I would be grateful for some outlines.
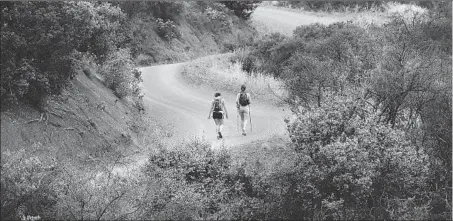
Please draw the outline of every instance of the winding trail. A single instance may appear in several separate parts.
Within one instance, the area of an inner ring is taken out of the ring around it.
[[[174,125],[173,131],[174,133],[173,139],[188,139],[195,136],[203,136],[215,146],[223,142],[227,145],[233,145],[245,143],[255,140],[265,138],[272,134],[282,134],[286,131],[283,119],[284,114],[281,108],[272,107],[252,99],[251,110],[253,132],[250,132],[250,122],[247,128],[248,132],[247,136],[242,136],[237,130],[237,114],[235,104],[235,98],[236,94],[221,92],[224,99],[225,99],[229,118],[225,120],[225,125],[223,131],[224,139],[218,141],[216,137],[214,120],[207,120],[210,103],[215,92],[206,88],[196,88],[186,85],[181,75],[182,62],[178,64],[164,65],[148,67],[142,69],[143,83],[142,87],[145,93],[145,103],[153,117],[167,123]]]
[[[328,25],[335,22],[346,21],[353,19],[351,16],[346,14],[342,16],[336,15],[332,15],[324,13],[304,12],[295,12],[282,9],[279,9],[275,7],[260,7],[262,6],[256,8],[251,17],[252,22],[264,25],[270,31],[275,32],[279,32],[291,36],[296,28],[301,25],[308,25],[314,23],[318,23]]]
[[[196,88],[189,85],[182,79],[181,72],[183,63],[176,64],[160,65],[141,68],[143,81],[141,86],[145,94],[144,100],[147,112],[154,118],[159,120],[161,124],[173,126],[169,130],[174,134],[170,139],[174,142],[179,143],[194,137],[202,137],[211,142],[213,148],[219,148],[223,146],[234,149],[240,148],[239,144],[243,144],[268,138],[272,135],[282,135],[286,133],[284,120],[285,114],[284,108],[267,105],[252,98],[251,111],[253,132],[250,131],[250,122],[247,127],[248,134],[244,138],[237,129],[238,122],[235,104],[236,94],[221,92],[226,104],[230,119],[225,120],[225,126],[223,130],[224,139],[217,141],[214,121],[207,119],[210,103],[215,92],[207,86],[203,88]],[[290,35],[297,26],[318,22],[324,24],[328,24],[338,21],[345,21],[346,17],[321,16],[311,13],[299,13],[265,7],[258,7],[252,16],[252,22],[266,26],[271,30]],[[130,164],[115,167],[113,173],[128,174],[147,162],[148,153],[142,153],[135,157]]]

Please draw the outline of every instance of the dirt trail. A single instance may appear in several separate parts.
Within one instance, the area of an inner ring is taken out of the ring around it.
[[[282,108],[272,107],[252,99],[251,111],[253,130],[252,132],[248,121],[247,132],[247,136],[242,136],[237,129],[237,114],[235,104],[236,94],[223,92],[222,96],[225,100],[229,118],[225,120],[223,131],[223,135],[224,139],[217,140],[215,130],[215,125],[212,119],[207,119],[211,101],[215,92],[204,88],[195,88],[188,85],[182,80],[181,71],[182,63],[177,64],[163,65],[141,68],[143,81],[141,86],[145,94],[144,101],[146,107],[147,113],[157,120],[162,124],[171,125],[173,136],[165,139],[170,139],[175,143],[179,143],[194,137],[204,137],[207,141],[211,143],[214,149],[221,148],[222,145],[227,148],[234,148],[241,144],[248,143],[253,141],[267,138],[271,135],[276,134],[281,135],[285,133],[284,112]],[[113,170],[114,173],[126,176],[131,174],[147,162],[148,153],[142,153],[133,157],[128,164],[116,166]]]
[[[253,12],[251,20],[255,23],[261,24],[266,26],[266,28],[273,32],[279,32],[288,35],[292,35],[294,30],[301,25],[306,25],[314,23],[318,23],[326,25],[336,22],[342,21],[346,21],[352,19],[350,16],[336,16],[325,14],[318,14],[311,12],[294,12],[271,7],[259,7]]]
[[[195,136],[203,136],[215,146],[223,142],[227,145],[234,145],[248,142],[266,137],[270,134],[277,133],[281,134],[285,132],[285,126],[283,120],[283,113],[280,108],[272,107],[252,101],[251,110],[253,133],[248,125],[248,135],[244,137],[237,130],[236,122],[237,118],[235,103],[236,94],[222,92],[222,96],[226,102],[229,119],[225,121],[225,125],[223,131],[224,139],[217,142],[215,131],[215,125],[212,119],[207,119],[211,101],[215,92],[207,89],[197,88],[195,89],[185,84],[181,76],[181,64],[172,64],[142,68],[143,81],[143,87],[145,94],[145,102],[148,107],[148,112],[156,118],[174,125],[174,139],[180,139],[189,138]]]
[[[230,119],[225,120],[225,126],[223,130],[224,140],[216,140],[215,125],[213,121],[207,119],[210,103],[213,98],[215,91],[204,88],[194,88],[188,85],[182,80],[181,73],[182,63],[175,64],[152,66],[141,69],[143,80],[142,87],[145,94],[144,99],[148,114],[166,124],[174,125],[171,129],[173,133],[172,140],[177,142],[192,138],[203,136],[212,143],[213,148],[219,148],[223,143],[229,148],[239,148],[237,145],[267,138],[274,134],[281,135],[286,132],[284,120],[285,114],[282,107],[273,107],[252,99],[252,107],[251,114],[252,118],[253,132],[251,132],[248,124],[248,134],[244,137],[238,132],[235,99],[236,94],[221,92],[226,104]],[[346,18],[322,17],[311,14],[290,12],[273,8],[260,7],[254,12],[252,20],[257,21],[274,30],[289,34],[298,26],[317,22],[326,24],[344,20]],[[146,163],[147,154],[143,153],[135,159],[131,165],[114,168],[116,173],[126,173]]]

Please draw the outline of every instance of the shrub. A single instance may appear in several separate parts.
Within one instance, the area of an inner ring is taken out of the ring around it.
[[[287,125],[294,146],[301,154],[301,164],[287,174],[295,184],[287,193],[294,200],[291,206],[311,209],[294,212],[292,219],[314,214],[311,208],[327,208],[326,218],[331,219],[398,219],[402,217],[394,217],[392,212],[398,213],[409,209],[402,205],[410,201],[414,203],[414,208],[404,212],[412,214],[414,218],[418,208],[425,206],[423,200],[430,163],[424,149],[415,146],[406,140],[404,131],[393,129],[389,126],[377,123],[378,115],[362,101],[354,101],[349,98],[335,97],[328,101],[329,105],[316,108],[309,112],[303,110],[296,114],[295,118]]]
[[[385,9],[384,8],[383,1],[363,1],[359,2],[355,1],[331,1],[333,2],[327,1],[290,1],[286,3],[286,4],[293,8],[302,8],[306,10],[321,11],[344,11],[348,8],[355,8],[360,11],[365,10],[377,9],[381,11]]]
[[[240,18],[245,20],[249,18],[260,2],[261,1],[222,1],[221,3],[231,10],[234,11],[235,15],[239,17]]]
[[[167,40],[171,40],[175,38],[180,38],[181,36],[181,34],[177,28],[173,21],[169,20],[165,21],[163,19],[159,18],[156,20],[157,26],[157,32],[159,35],[160,36]]]
[[[272,51],[277,45],[286,43],[288,38],[284,35],[276,32],[277,33],[271,33],[270,35],[266,35],[260,40],[256,43],[257,46],[255,50],[249,53],[248,58],[245,58],[244,61],[243,70],[249,73],[255,70],[263,72],[267,74],[270,74],[274,76],[278,76],[278,74],[274,73],[273,70],[281,70],[280,66],[282,64],[272,59],[271,58]],[[278,53],[274,53],[274,55],[278,56]]]
[[[154,2],[149,2],[150,8],[151,11],[154,16],[154,17],[163,19],[164,20],[171,20],[175,21],[179,15],[180,16],[183,13],[184,9],[184,3],[182,2],[171,2],[161,1],[158,1]]]
[[[225,11],[224,8],[217,5],[215,5],[219,3],[214,3],[212,8],[208,6],[205,11],[206,17],[207,15],[208,21],[204,25],[209,27],[209,30],[212,30],[217,33],[224,31],[229,31],[231,27],[231,24]]]
[[[22,218],[31,216],[44,218],[44,219],[52,217],[53,207],[56,203],[55,191],[51,186],[55,169],[57,168],[56,159],[51,156],[45,158],[38,156],[31,156],[23,150],[13,154],[7,150],[4,154],[2,149],[2,156],[1,179],[1,185],[2,211],[1,216],[2,220],[17,220]],[[36,144],[29,148],[36,149]]]
[[[142,82],[141,75],[140,71],[136,70],[131,57],[130,53],[128,49],[120,49],[112,54],[111,53],[107,60],[100,69],[100,74],[103,76],[105,85],[114,91],[115,95],[121,98],[128,96],[134,95],[138,96],[140,94],[140,90],[138,86],[139,83]]]
[[[140,193],[136,192],[138,180],[132,176],[123,177],[108,170],[100,171],[94,171],[86,172],[74,171],[74,168],[63,168],[59,172],[58,176],[54,176],[54,181],[52,187],[55,190],[58,200],[53,209],[55,214],[53,218],[65,220],[80,220],[84,219],[91,220],[97,220],[104,219],[111,220],[120,217],[123,219],[130,216],[133,220],[135,214],[131,213],[130,207],[136,205],[131,197],[135,198],[140,197]]]
[[[326,30],[326,26],[318,23],[314,23],[314,24],[298,26],[293,32],[293,36],[296,38],[301,38],[305,40],[314,40],[328,37],[331,33]]]
[[[113,7],[107,3],[97,4],[86,2],[11,2],[1,4],[2,14],[1,24],[2,28],[1,37],[1,99],[3,104],[6,100],[23,100],[27,98],[39,106],[44,97],[50,94],[59,94],[62,90],[75,75],[74,67],[78,52],[93,53],[101,62],[108,52],[124,43],[123,29],[124,15],[119,8]]]
[[[160,146],[156,152],[150,154],[149,161],[144,170],[150,182],[149,188],[153,190],[147,201],[154,203],[154,208],[149,206],[147,214],[152,214],[153,219],[186,218],[208,219],[210,217],[222,217],[219,213],[230,200],[230,198],[243,191],[244,179],[241,175],[230,174],[231,161],[230,154],[226,150],[216,151],[212,150],[210,144],[203,140],[195,139],[185,143],[169,147]],[[198,200],[190,200],[194,198]]]

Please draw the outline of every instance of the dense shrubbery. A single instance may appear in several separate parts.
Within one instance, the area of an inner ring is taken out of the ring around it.
[[[298,208],[324,207],[328,210],[322,215],[328,219],[401,219],[417,219],[429,217],[429,211],[421,209],[429,204],[424,199],[427,195],[428,178],[430,165],[429,158],[424,149],[411,144],[402,130],[392,129],[389,125],[377,123],[379,117],[366,102],[349,98],[333,97],[325,101],[325,104],[309,111],[302,109],[288,127],[295,148],[301,152],[302,162],[293,173],[287,172],[290,179],[300,181],[291,192],[295,202],[291,207]],[[312,210],[299,211],[300,215],[311,216]],[[405,208],[404,204],[414,199],[410,208]],[[303,218],[297,216],[288,218]]]
[[[6,152],[3,156],[8,158],[8,160],[2,160],[1,173],[1,187],[2,211],[1,216],[2,220],[19,220],[26,216],[32,216],[44,218],[50,218],[51,211],[56,202],[55,191],[50,184],[51,184],[55,174],[54,170],[56,166],[56,160],[50,157],[43,159],[36,156],[31,157],[24,151],[13,154]],[[30,147],[29,149],[36,149],[36,147]]]
[[[112,4],[117,6],[121,8],[126,14],[132,17],[135,16],[146,15],[150,15],[156,19],[160,18],[164,20],[170,20],[174,21],[178,19],[178,18],[184,11],[184,3],[180,2],[155,1],[122,1],[120,2],[113,2]]]
[[[1,85],[1,95],[2,103],[12,100],[22,100],[26,98],[39,104],[44,97],[49,94],[58,94],[75,74],[75,67],[79,59],[78,54],[83,53],[93,54],[98,62],[104,62],[107,54],[119,47],[124,46],[127,38],[127,32],[124,28],[125,16],[120,9],[107,3],[97,4],[86,2],[57,2],[53,3],[41,2],[1,2],[2,13],[1,52],[1,70],[2,74]]]
[[[138,85],[142,80],[140,71],[136,69],[132,60],[129,50],[125,49],[120,49],[120,50],[113,52],[108,57],[106,62],[102,66],[100,72],[106,86],[114,91],[115,95],[121,98],[128,96],[140,94],[140,89]]]
[[[251,72],[256,70],[278,77],[284,81],[289,94],[288,100],[296,117],[289,126],[295,148],[302,152],[300,171],[313,171],[314,176],[296,170],[288,173],[289,181],[295,183],[294,190],[281,197],[290,208],[281,216],[292,219],[315,217],[330,219],[397,219],[434,218],[451,219],[451,212],[448,208],[451,203],[451,197],[439,197],[440,195],[451,196],[451,99],[451,51],[451,13],[438,8],[423,14],[415,13],[396,15],[383,26],[371,25],[363,28],[350,23],[337,23],[327,26],[316,24],[297,27],[292,38],[280,38],[276,33],[256,43],[258,47],[245,58],[243,69]],[[322,216],[304,208],[314,208],[329,210]],[[361,174],[356,168],[367,168],[368,174]],[[384,179],[398,181],[389,185],[382,183]],[[370,183],[360,183],[365,180]]]
[[[181,37],[181,33],[178,30],[176,26],[173,21],[169,20],[165,21],[159,18],[156,20],[157,26],[157,32],[159,35],[167,40],[171,40],[175,38],[179,38]]]
[[[279,2],[278,6],[284,6],[294,8],[301,8],[305,10],[320,11],[345,11],[349,8],[353,8],[356,10],[368,10],[373,9],[383,10],[384,1],[282,1],[284,2]]]
[[[231,10],[240,18],[244,19],[248,19],[256,8],[260,2],[261,1],[222,1],[221,3]]]
[[[149,180],[149,189],[155,190],[147,196],[146,200],[150,202],[155,202],[153,207],[148,207],[144,213],[146,219],[181,219],[234,219],[239,217],[243,217],[252,209],[248,204],[253,203],[255,194],[252,189],[250,177],[244,173],[244,168],[238,167],[236,171],[232,170],[232,162],[230,154],[225,150],[216,151],[212,150],[210,144],[204,141],[197,140],[182,145],[178,145],[173,147],[163,147],[155,153],[151,154],[147,165],[145,171]]]

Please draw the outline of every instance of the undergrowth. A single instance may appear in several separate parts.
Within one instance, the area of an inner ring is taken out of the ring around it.
[[[232,53],[224,54],[216,56],[211,56],[199,59],[189,63],[186,63],[183,67],[182,75],[188,83],[197,86],[207,86],[220,91],[224,91],[233,93],[237,92],[239,87],[244,84],[247,85],[248,90],[255,99],[271,102],[278,102],[279,98],[276,97],[275,93],[281,93],[278,88],[280,82],[272,77],[263,74],[259,72],[248,73],[242,70],[244,56],[247,54],[246,49],[239,49]]]

